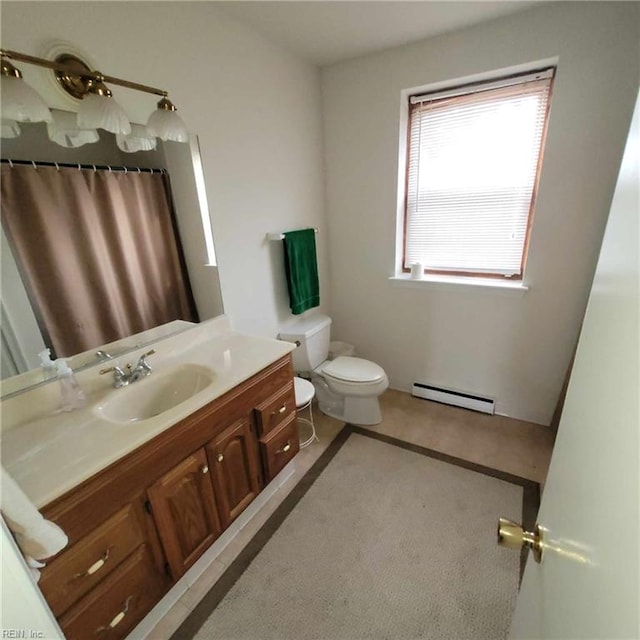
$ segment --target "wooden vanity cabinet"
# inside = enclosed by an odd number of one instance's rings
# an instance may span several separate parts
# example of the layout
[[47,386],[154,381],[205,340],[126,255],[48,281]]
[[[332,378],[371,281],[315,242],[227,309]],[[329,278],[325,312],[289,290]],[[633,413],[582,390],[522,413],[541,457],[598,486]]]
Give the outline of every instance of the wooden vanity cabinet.
[[200,449],[188,457],[158,480],[148,491],[153,514],[173,578],[178,579],[221,534],[222,530],[218,513],[206,455],[204,449]]
[[40,585],[68,640],[92,638],[114,640],[125,637],[171,587],[246,507],[298,450],[291,358],[287,355],[130,453],[43,508],[43,516],[59,525],[69,537],[69,545],[43,568]]

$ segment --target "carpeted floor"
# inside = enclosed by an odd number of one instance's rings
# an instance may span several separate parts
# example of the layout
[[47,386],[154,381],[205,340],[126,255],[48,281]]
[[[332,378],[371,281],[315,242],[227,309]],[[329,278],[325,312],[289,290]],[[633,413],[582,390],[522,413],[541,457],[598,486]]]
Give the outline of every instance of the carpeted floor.
[[496,546],[496,524],[500,515],[530,524],[537,508],[538,484],[497,472],[357,427],[346,427],[173,636],[174,640],[190,638],[213,640],[285,640],[418,639],[477,640],[506,638],[517,592],[521,566],[521,556]]

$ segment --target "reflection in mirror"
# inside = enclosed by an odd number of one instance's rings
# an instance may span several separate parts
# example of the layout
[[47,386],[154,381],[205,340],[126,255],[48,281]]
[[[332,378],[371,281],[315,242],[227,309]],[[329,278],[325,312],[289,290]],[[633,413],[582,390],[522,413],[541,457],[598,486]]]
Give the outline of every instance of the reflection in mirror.
[[[48,347],[58,356],[69,357],[73,369],[99,363],[98,349],[115,356],[186,328],[198,317],[205,320],[223,312],[197,140],[194,135],[190,144],[160,143],[155,151],[124,153],[118,149],[113,135],[100,130],[100,142],[69,150],[48,140],[45,124],[21,125],[22,134],[19,138],[3,141],[3,158],[11,159],[16,169],[38,172],[39,180],[45,172],[58,173],[57,168],[18,167],[14,160],[58,163],[62,173],[61,163],[118,167],[163,168],[169,175],[176,224],[172,225],[179,240],[174,253],[185,276],[187,295],[181,311],[157,316],[156,321],[132,322],[125,316],[138,313],[122,309],[105,322],[106,334],[94,330],[108,312],[92,316],[86,312],[87,298],[91,297],[92,290],[76,291],[78,304],[64,303],[45,320],[42,308],[44,304],[35,298],[32,272],[42,270],[43,257],[53,253],[56,244],[70,246],[60,224],[56,229],[58,241],[44,242],[42,230],[21,220],[29,209],[21,199],[25,186],[21,183],[13,195],[13,223],[9,222],[9,207],[5,205],[5,185],[3,180],[3,202],[1,331],[3,395],[43,380],[37,353]],[[69,220],[67,233],[80,239],[82,273],[93,274],[100,264],[114,262],[105,253],[108,249],[105,237],[105,216],[101,208],[108,198],[103,191],[96,202],[90,202],[87,207],[101,214],[86,225],[83,238],[82,224]],[[129,248],[114,254],[128,260],[122,270],[140,280],[140,247],[157,247],[159,241],[140,219],[144,202],[130,211],[137,225],[118,223],[118,235],[129,234]],[[65,316],[64,324],[70,332],[78,333],[81,327],[89,328],[85,337],[65,336],[62,330],[53,341],[51,327],[59,316]],[[59,286],[60,274],[47,272],[58,270],[61,259],[48,257],[49,267],[44,267],[44,278],[53,289]],[[36,250],[21,252],[10,246],[22,233]],[[159,286],[151,297],[157,304],[167,269],[161,261]],[[40,200],[58,201],[63,195],[54,189],[53,194],[36,190]],[[145,286],[133,298],[146,296],[145,288],[152,288],[149,277],[143,276]],[[169,307],[175,308],[176,287],[171,285]],[[118,192],[116,210],[128,207]],[[122,298],[126,286],[119,283],[115,295]],[[3,163],[3,173],[15,170]],[[154,178],[162,180],[162,176],[155,171]],[[92,275],[84,278],[96,282]],[[69,207],[76,206],[73,197]],[[67,196],[68,186],[61,191]],[[98,178],[97,170],[92,179]]]

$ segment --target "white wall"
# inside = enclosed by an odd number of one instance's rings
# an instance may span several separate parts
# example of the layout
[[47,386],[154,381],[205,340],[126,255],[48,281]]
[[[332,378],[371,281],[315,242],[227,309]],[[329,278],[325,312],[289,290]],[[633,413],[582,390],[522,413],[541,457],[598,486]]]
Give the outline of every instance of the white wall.
[[[380,363],[388,372],[392,387],[407,390],[415,379],[495,397],[501,413],[544,424],[550,422],[583,315],[632,112],[638,74],[638,3],[555,3],[425,41],[340,63],[322,70],[323,86],[331,280],[331,310],[334,337],[356,343],[359,353]],[[387,278],[394,274],[399,134],[402,90],[558,56],[559,64],[553,95],[547,142],[525,280],[531,288],[524,296],[392,286]]]
[[[218,11],[211,2],[2,2],[2,47],[40,56],[51,41],[64,40],[88,54],[91,63],[106,74],[166,89],[191,131],[199,136],[225,310],[238,330],[274,338],[282,321],[290,317],[280,243],[270,244],[264,240],[266,233],[310,226],[319,228],[319,265],[323,308],[328,300],[325,216],[323,206],[323,178],[319,71]],[[114,95],[133,121],[145,122],[158,100],[155,96],[113,86]],[[45,96],[51,107],[70,108],[66,99],[50,84],[49,71],[17,63],[25,78]]]

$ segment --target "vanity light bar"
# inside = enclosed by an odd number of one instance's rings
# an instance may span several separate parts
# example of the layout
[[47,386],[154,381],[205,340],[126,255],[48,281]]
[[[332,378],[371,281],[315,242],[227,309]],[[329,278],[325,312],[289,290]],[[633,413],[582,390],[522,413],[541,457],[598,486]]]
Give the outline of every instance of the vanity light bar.
[[13,60],[35,65],[47,68],[67,74],[71,76],[76,76],[80,75],[81,79],[86,79],[98,82],[105,82],[165,97],[168,95],[167,91],[153,87],[106,75],[99,72],[90,70],[79,72],[68,65],[58,62],[52,61],[7,49],[0,49],[0,56]]
[[[77,129],[90,131],[101,128],[120,136],[131,136],[132,127],[125,112],[112,96],[112,92],[105,83],[113,84],[143,92],[161,96],[156,109],[149,117],[146,127],[149,134],[164,141],[188,142],[189,134],[186,125],[176,112],[177,108],[169,99],[165,90],[107,75],[90,68],[87,63],[74,54],[66,53],[60,54],[53,61],[7,49],[0,49],[3,110],[12,114],[8,119],[17,122],[52,122],[52,114],[36,91],[23,81],[21,73],[10,61],[23,62],[53,70],[59,84],[64,91],[79,101],[77,112]],[[5,134],[10,138],[20,134],[17,127]]]

